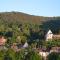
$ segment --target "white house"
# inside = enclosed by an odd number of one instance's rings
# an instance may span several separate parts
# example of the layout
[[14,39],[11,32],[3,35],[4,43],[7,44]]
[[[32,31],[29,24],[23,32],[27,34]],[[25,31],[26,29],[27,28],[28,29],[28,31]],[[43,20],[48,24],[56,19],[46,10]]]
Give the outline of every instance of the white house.
[[45,59],[43,60],[46,60],[48,55],[49,55],[49,52],[46,52],[40,51],[39,54],[40,55]]
[[28,43],[26,41],[25,44],[24,43],[23,48],[27,48],[28,47]]
[[50,41],[48,40],[52,41],[53,39],[60,40],[60,34],[56,34],[58,35],[52,33],[52,31],[50,29],[45,36],[46,41]]
[[51,30],[49,30],[46,35],[46,37],[45,35],[46,41],[54,39],[53,38],[53,34]]

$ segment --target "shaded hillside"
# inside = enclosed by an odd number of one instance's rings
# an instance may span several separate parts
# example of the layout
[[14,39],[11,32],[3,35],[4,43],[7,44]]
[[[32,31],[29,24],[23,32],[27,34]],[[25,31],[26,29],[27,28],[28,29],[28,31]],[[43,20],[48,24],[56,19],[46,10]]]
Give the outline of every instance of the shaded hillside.
[[59,19],[53,20],[48,21],[43,23],[43,29],[47,30],[51,29],[53,32],[54,33],[56,34],[59,33],[60,27],[60,17]]

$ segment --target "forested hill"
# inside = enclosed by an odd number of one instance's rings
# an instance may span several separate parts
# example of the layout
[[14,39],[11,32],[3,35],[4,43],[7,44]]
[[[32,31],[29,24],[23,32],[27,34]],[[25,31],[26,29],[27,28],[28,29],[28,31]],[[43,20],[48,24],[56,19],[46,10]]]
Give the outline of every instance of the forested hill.
[[[30,37],[28,37],[30,41],[31,39],[34,40],[35,39],[36,40],[37,38],[43,38],[46,32],[48,29],[51,29],[53,33],[55,33],[55,34],[60,34],[60,17],[43,17],[43,16],[34,16],[34,15],[29,15],[29,14],[21,13],[21,12],[0,12],[0,35],[4,35],[5,36],[7,32],[7,36],[9,36],[11,31],[12,32],[12,36],[15,36],[16,35],[17,36],[17,35],[24,35],[25,34],[27,36],[29,35]],[[13,33],[16,33],[13,35]],[[42,37],[40,37],[41,35]],[[21,34],[21,33],[23,33]],[[22,31],[22,32],[21,31]],[[35,38],[34,38],[35,37]]]
[[19,12],[1,12],[0,15],[0,21],[2,18],[2,20],[10,22],[11,21],[15,22],[16,21],[24,23],[28,23],[26,22],[30,23],[34,23],[39,24],[43,22],[51,20],[55,20],[60,19],[60,17],[49,17],[37,16],[27,14]]
[[[14,24],[17,25],[15,24],[19,25],[20,23],[23,25],[25,25],[21,23],[23,23],[34,24],[42,25],[43,29],[48,30],[46,29],[51,29],[53,32],[53,30],[57,32],[57,30],[60,30],[60,17],[50,17],[38,16],[30,15],[25,13],[19,12],[0,12],[0,26],[1,24],[10,25]],[[3,24],[3,22],[4,22],[4,23]]]

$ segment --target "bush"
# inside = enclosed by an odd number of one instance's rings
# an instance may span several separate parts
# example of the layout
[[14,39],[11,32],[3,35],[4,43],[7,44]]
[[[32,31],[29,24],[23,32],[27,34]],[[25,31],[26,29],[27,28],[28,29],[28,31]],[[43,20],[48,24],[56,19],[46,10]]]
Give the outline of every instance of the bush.
[[53,52],[48,55],[48,60],[60,60],[60,53]]

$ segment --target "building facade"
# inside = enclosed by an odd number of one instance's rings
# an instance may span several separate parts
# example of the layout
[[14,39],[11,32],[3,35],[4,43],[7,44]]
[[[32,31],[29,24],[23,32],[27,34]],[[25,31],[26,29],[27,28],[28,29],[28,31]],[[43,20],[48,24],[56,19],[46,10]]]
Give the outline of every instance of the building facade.
[[47,42],[48,41],[50,40],[50,41],[54,39],[58,40],[59,38],[60,40],[60,34],[53,34],[51,30],[49,30],[45,36]]
[[45,35],[46,41],[51,40],[52,40],[53,36],[53,34],[51,30],[49,30],[46,35],[46,37]]

